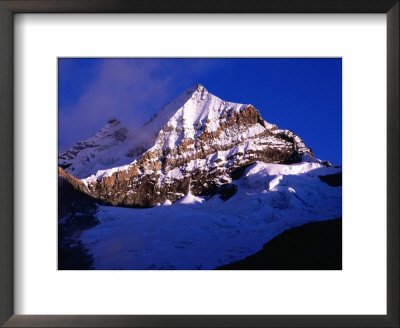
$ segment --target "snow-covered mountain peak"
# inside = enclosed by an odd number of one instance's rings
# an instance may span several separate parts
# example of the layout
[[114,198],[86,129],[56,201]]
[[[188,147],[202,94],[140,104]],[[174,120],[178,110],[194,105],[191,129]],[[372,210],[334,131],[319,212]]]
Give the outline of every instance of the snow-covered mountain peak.
[[[192,118],[193,123],[198,123],[201,119],[208,118],[213,118],[218,116],[225,111],[236,109],[237,110],[246,107],[247,105],[225,101],[214,95],[208,92],[206,88],[200,84],[196,84],[188,89],[177,97],[175,100],[166,105],[145,124],[145,126],[149,126],[158,120],[159,124],[163,119],[167,118],[167,120],[182,117],[189,119]],[[167,123],[164,119],[164,124]]]
[[199,84],[195,84],[177,97],[175,100],[166,105],[156,114],[141,128],[135,131],[134,136],[135,143],[132,148],[132,151],[128,151],[132,158],[141,154],[145,148],[149,148],[154,147],[164,149],[172,149],[178,146],[182,142],[195,139],[205,132],[209,133],[217,131],[222,123],[251,105],[242,104],[225,101],[207,91],[205,87]]
[[189,89],[174,102],[173,105],[180,105],[175,110],[170,112],[164,109],[165,112],[172,114],[167,122],[162,127],[163,131],[167,133],[173,131],[178,135],[182,135],[183,132],[184,137],[193,139],[198,136],[204,131],[211,132],[217,130],[221,122],[220,121],[235,113],[238,113],[249,105],[234,103],[225,101],[210,93],[202,85],[198,84],[193,88]]
[[142,127],[130,132],[116,119],[110,120],[104,128],[83,143],[78,143],[59,157],[59,165],[72,174],[84,181],[93,197],[114,205],[137,206],[152,206],[158,203],[163,204],[167,200],[174,202],[187,194],[189,181],[193,181],[191,193],[195,196],[217,193],[221,185],[231,182],[244,167],[257,161],[269,163],[284,164],[300,162],[305,158],[309,162],[322,163],[313,157],[312,151],[306,147],[302,139],[289,130],[279,130],[276,125],[265,122],[260,113],[254,106],[226,101],[210,93],[199,83],[184,92],[173,101],[167,104]]
[[173,101],[164,106],[161,110],[150,119],[144,126],[151,129],[157,127],[156,129],[160,130],[169,123],[176,126],[184,120],[187,126],[201,122],[202,120],[218,118],[222,113],[234,110],[238,111],[238,110],[249,105],[240,104],[224,101],[218,97],[208,92],[206,88],[199,84],[197,84],[188,89],[180,95]]

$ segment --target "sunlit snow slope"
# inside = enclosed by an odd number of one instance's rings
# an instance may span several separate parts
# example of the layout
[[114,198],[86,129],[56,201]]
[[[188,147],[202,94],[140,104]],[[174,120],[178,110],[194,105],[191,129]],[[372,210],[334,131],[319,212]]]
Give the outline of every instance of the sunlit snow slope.
[[213,269],[219,266],[240,260],[260,250],[265,243],[288,228],[310,222],[342,217],[342,187],[331,187],[318,177],[341,172],[341,168],[327,167],[319,163],[304,162],[288,165],[257,162],[246,169],[242,177],[234,182],[237,187],[237,192],[225,202],[216,195],[207,200],[203,197],[195,196],[190,193],[173,204],[169,202],[149,209],[137,209],[101,206],[97,215],[101,223],[97,226],[82,233],[81,239],[94,258],[94,269]]

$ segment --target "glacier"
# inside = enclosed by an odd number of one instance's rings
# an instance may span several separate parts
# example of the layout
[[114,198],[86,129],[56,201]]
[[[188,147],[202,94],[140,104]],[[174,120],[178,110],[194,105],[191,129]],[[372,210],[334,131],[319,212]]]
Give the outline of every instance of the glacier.
[[341,173],[341,167],[326,167],[320,163],[304,162],[288,165],[257,162],[247,168],[242,177],[232,182],[237,186],[237,192],[225,202],[216,195],[208,200],[188,194],[175,203],[146,209],[140,209],[106,206],[100,206],[96,215],[100,224],[81,233],[80,239],[93,257],[93,268],[103,270],[186,270],[211,269],[240,260],[260,250],[266,242],[289,228],[311,222],[340,218],[342,214],[342,186],[333,187],[320,180],[319,176]]

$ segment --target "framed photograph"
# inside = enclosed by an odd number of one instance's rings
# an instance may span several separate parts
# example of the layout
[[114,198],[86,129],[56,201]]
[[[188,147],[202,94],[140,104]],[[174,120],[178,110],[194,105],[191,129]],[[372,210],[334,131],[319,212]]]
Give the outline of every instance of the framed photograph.
[[57,326],[88,327],[109,326],[251,326],[282,327],[319,326],[398,327],[399,172],[399,1],[302,2],[290,0],[284,1],[210,3],[139,1],[1,1],[1,134],[1,223],[0,321],[3,326]]
[[[58,234],[58,270],[208,270],[217,269],[263,270],[342,270],[342,200],[341,175],[342,133],[341,58],[58,58],[58,133],[59,137]],[[209,87],[229,99],[252,98],[258,106],[223,100],[209,91]],[[305,145],[304,137],[314,143],[313,150]],[[287,126],[292,130],[278,128],[271,120]],[[75,93],[71,87],[79,88],[80,80],[85,87]],[[293,235],[294,240],[287,243],[285,235]],[[309,133],[300,137],[291,131]],[[93,73],[98,78],[87,80]],[[314,128],[317,120],[321,128]],[[288,96],[286,104],[280,102]],[[269,123],[262,118],[269,117]]]

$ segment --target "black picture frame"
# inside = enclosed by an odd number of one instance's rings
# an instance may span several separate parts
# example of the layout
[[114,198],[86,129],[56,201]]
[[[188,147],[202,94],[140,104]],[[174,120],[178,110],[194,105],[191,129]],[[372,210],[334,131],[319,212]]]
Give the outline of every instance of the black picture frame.
[[[6,327],[198,327],[350,327],[399,327],[399,149],[399,7],[399,0],[212,0],[193,1],[183,0],[12,0],[0,0],[0,150],[0,211],[0,323]],[[14,173],[13,147],[13,18],[15,13],[385,13],[387,17],[387,315],[260,315],[244,316],[214,315],[210,316],[196,315],[192,316],[184,315],[116,315],[14,315],[13,304],[13,215],[14,201],[19,195],[14,195],[13,180]]]

